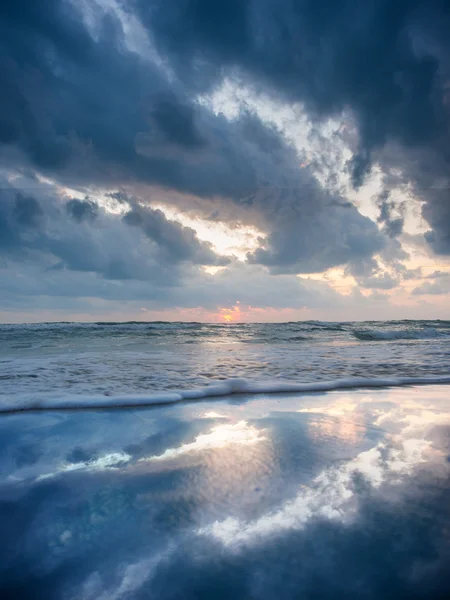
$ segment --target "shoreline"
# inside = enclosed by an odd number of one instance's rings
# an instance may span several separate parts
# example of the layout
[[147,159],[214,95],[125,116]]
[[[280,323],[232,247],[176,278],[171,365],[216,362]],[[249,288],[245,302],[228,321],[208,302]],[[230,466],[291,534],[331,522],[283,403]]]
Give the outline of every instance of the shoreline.
[[22,405],[17,406],[0,406],[0,415],[34,412],[60,411],[98,410],[159,407],[169,405],[205,401],[210,401],[216,398],[223,399],[229,397],[236,398],[248,396],[252,397],[281,395],[286,396],[308,395],[313,394],[347,390],[362,390],[391,389],[413,387],[450,385],[450,375],[446,376],[426,377],[409,377],[370,379],[358,378],[344,379],[320,382],[302,383],[291,382],[253,383],[245,380],[235,379],[203,388],[176,392],[164,392],[153,394],[121,396],[106,395],[80,396],[68,396],[64,398],[51,398],[45,397],[24,399]]

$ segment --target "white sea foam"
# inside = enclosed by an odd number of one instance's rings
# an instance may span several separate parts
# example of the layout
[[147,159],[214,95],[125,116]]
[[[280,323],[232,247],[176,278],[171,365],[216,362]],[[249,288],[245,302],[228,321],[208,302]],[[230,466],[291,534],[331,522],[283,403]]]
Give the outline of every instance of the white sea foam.
[[344,389],[392,387],[410,385],[450,384],[450,375],[418,377],[366,378],[362,377],[303,383],[285,381],[263,382],[254,382],[243,379],[232,379],[213,385],[205,386],[204,388],[137,395],[121,395],[65,396],[51,397],[47,395],[15,397],[10,400],[3,400],[0,406],[0,413],[41,410],[89,409],[118,408],[171,404],[179,402],[199,400],[230,396],[236,394],[270,394],[293,393],[324,392]]

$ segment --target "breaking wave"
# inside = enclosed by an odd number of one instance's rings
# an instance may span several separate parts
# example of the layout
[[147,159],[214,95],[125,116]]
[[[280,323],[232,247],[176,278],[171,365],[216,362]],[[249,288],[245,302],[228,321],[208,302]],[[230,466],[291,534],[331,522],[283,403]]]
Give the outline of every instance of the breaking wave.
[[385,329],[367,329],[355,330],[353,333],[354,337],[360,340],[374,341],[399,340],[408,340],[431,339],[438,337],[450,335],[446,330],[440,331],[433,327],[427,327],[420,329],[412,329],[408,328],[400,329],[393,329],[389,330]]

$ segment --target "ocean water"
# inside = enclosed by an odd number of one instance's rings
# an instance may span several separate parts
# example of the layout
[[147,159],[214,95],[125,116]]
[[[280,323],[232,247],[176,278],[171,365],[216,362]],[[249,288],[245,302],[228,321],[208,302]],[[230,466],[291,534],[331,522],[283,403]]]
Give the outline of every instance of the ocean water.
[[344,323],[310,321],[275,324],[218,324],[147,322],[78,324],[74,323],[48,323],[28,325],[0,325],[0,411],[43,407],[127,405],[177,401],[242,392],[325,390],[350,387],[450,382],[450,321],[404,321]]

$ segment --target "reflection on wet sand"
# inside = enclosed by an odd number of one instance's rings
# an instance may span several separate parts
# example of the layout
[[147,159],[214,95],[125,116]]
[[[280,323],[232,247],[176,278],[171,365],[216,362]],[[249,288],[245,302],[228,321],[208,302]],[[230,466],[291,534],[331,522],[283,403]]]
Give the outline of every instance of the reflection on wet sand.
[[256,427],[249,425],[246,421],[242,420],[234,424],[229,424],[219,425],[213,428],[210,432],[200,435],[192,442],[181,446],[177,448],[168,448],[163,454],[146,458],[141,458],[140,461],[151,461],[168,460],[173,459],[182,455],[194,452],[199,452],[211,449],[224,448],[234,444],[245,445],[254,444],[265,440],[264,431],[260,431]]
[[[357,402],[350,397],[344,397],[328,405],[318,406],[311,408],[304,408],[298,409],[298,413],[304,413],[308,414],[312,417],[309,421],[309,430],[312,437],[317,438],[338,437],[352,444],[360,442],[364,435],[366,430],[364,412],[361,407],[361,403]],[[319,417],[314,418],[315,414]]]
[[[287,500],[281,507],[249,522],[229,517],[198,530],[199,535],[210,535],[227,545],[258,543],[265,536],[274,535],[284,530],[301,529],[312,519],[327,519],[345,522],[356,517],[358,506],[357,500],[361,486],[369,486],[373,491],[387,486],[385,492],[401,494],[404,479],[412,475],[419,466],[442,455],[442,451],[433,447],[433,442],[429,438],[435,426],[450,425],[450,406],[445,410],[435,407],[426,409],[421,402],[409,401],[384,411],[375,407],[378,397],[368,395],[358,403],[351,398],[343,397],[320,406],[300,408],[298,412],[310,415],[325,415],[324,419],[312,419],[309,423],[311,438],[322,437],[325,442],[330,436],[341,437],[347,441],[355,443],[360,441],[365,432],[364,418],[372,417],[370,425],[385,426],[386,432],[383,441],[341,465],[325,469],[306,486],[301,486],[296,496]],[[397,432],[390,435],[389,430]]]
[[[442,568],[448,553],[449,509],[450,387],[364,391],[264,398],[253,396],[237,401],[232,399],[139,411],[61,413],[46,420],[45,415],[23,415],[0,420],[0,437],[9,436],[9,448],[0,461],[2,473],[0,521],[8,543],[0,546],[0,581],[19,598],[33,597],[37,582],[46,600],[72,599],[208,598],[215,589],[218,597],[238,597],[272,598],[275,590],[290,580],[293,592],[282,597],[312,597],[311,591],[326,586],[318,598],[338,597],[361,598],[362,591],[352,587],[355,577],[349,574],[349,583],[336,589],[336,569],[352,574],[353,562],[357,561],[357,577],[366,582],[368,599],[382,597],[371,589],[388,568],[390,581],[402,573],[395,597],[411,597],[411,590],[424,585],[420,598],[446,597]],[[439,594],[431,594],[428,581],[438,582]],[[389,551],[389,564],[382,562],[386,547]],[[372,538],[380,533],[381,551]],[[318,543],[317,558],[309,549]],[[201,586],[211,579],[207,594]]]

